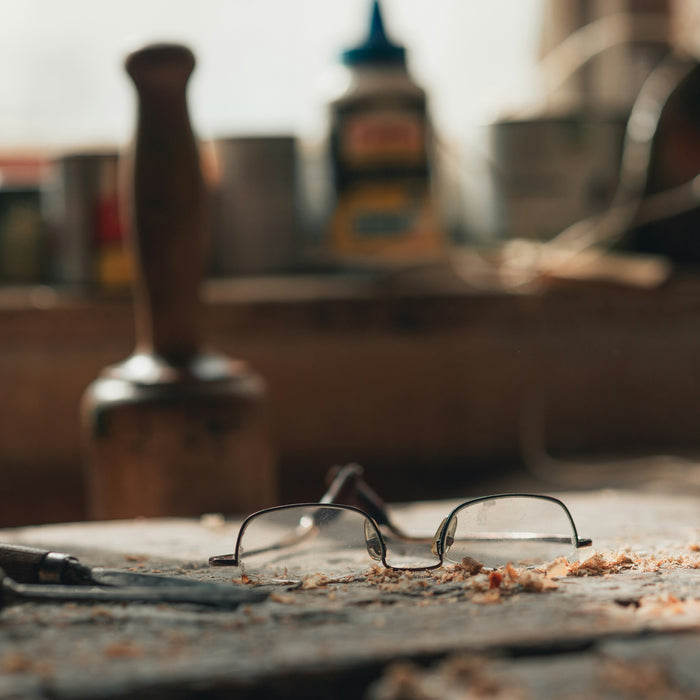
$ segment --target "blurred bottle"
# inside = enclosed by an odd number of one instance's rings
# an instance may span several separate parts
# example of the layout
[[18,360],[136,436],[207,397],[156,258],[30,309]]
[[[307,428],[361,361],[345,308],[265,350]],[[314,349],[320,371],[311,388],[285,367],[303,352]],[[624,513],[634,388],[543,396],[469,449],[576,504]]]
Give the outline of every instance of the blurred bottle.
[[44,164],[43,158],[26,157],[0,158],[0,283],[15,285],[44,283],[46,257],[44,229],[40,213],[39,184]]
[[373,2],[369,34],[364,43],[342,53],[345,68],[339,92],[330,103],[330,136],[329,147],[334,187],[334,205],[329,224],[328,244],[332,257],[348,262],[413,263],[439,256],[445,250],[445,241],[439,225],[437,209],[431,189],[431,162],[432,140],[425,91],[413,81],[407,70],[405,48],[390,41],[385,32],[379,1]]

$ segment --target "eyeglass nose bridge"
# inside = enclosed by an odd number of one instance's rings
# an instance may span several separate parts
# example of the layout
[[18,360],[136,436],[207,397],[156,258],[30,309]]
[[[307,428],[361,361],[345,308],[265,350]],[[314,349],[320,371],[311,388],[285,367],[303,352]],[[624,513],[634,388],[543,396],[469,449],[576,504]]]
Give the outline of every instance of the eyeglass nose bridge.
[[380,534],[376,528],[370,520],[366,518],[364,524],[364,530],[365,542],[368,554],[374,561],[384,562],[386,555],[386,547]]
[[[417,565],[395,565],[390,560],[390,551],[384,538],[374,522],[366,517],[364,525],[365,543],[369,557],[390,569],[412,571],[418,571],[440,567],[443,557],[438,553],[443,547],[442,543],[444,539],[442,534],[447,518],[443,520],[432,539],[430,548],[437,561],[425,561]],[[446,536],[447,540],[446,550],[454,543],[453,537],[457,522],[451,522]],[[413,539],[409,538],[415,544],[425,545],[427,539],[421,538]],[[452,521],[456,520],[453,516]]]
[[431,552],[442,561],[443,557],[454,543],[454,537],[457,526],[457,520],[456,516],[448,516],[443,519],[437,529],[433,537],[431,544]]

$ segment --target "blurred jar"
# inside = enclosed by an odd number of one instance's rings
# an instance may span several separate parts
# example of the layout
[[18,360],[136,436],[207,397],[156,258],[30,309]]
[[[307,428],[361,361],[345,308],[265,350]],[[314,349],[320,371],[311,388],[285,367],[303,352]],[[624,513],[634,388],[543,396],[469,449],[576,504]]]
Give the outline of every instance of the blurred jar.
[[379,3],[374,1],[369,32],[365,43],[342,53],[344,70],[336,72],[337,91],[329,103],[329,133],[328,152],[334,189],[325,245],[331,257],[342,261],[387,264],[423,262],[442,255],[446,244],[440,225],[431,178],[433,141],[425,91],[414,82],[407,70],[405,48],[389,41],[385,31]]

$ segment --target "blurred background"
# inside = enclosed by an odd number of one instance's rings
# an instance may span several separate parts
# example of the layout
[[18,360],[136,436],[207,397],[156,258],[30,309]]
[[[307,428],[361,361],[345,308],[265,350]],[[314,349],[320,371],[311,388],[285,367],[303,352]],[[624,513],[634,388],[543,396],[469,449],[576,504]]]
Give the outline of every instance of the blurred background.
[[[36,0],[21,4],[4,3],[1,37],[3,91],[0,144],[3,148],[85,148],[92,145],[119,144],[129,138],[133,124],[133,94],[122,64],[125,53],[147,41],[170,39],[187,43],[197,55],[198,67],[190,86],[191,115],[201,137],[295,133],[322,128],[326,81],[342,50],[359,42],[366,32],[371,5],[365,0],[351,0],[335,5],[319,0],[280,1],[206,0],[196,8],[189,3],[152,0],[146,3],[131,0],[101,8],[83,0],[69,0],[61,8]],[[391,35],[409,47],[411,71],[430,92],[434,118],[445,135],[461,137],[466,126],[483,122],[504,108],[531,99],[538,86],[537,64],[542,25],[542,3],[538,0],[499,0],[481,8],[453,0],[431,3],[420,0],[385,1],[383,7]]]
[[[700,158],[700,12],[693,1],[671,0],[383,0],[381,6],[388,42],[405,47],[407,80],[426,105],[425,173],[431,204],[426,246],[360,247],[333,231],[342,200],[340,155],[328,144],[336,113],[363,66],[341,58],[368,37],[372,6],[369,0],[257,0],[145,1],[103,5],[80,0],[0,2],[0,506],[0,526],[83,518],[85,513],[78,409],[82,392],[103,366],[127,356],[133,345],[130,260],[119,210],[118,157],[134,131],[135,95],[123,68],[124,55],[149,41],[178,41],[190,46],[198,61],[187,95],[205,175],[213,193],[205,321],[211,344],[250,362],[269,384],[282,501],[312,500],[323,492],[323,473],[334,463],[362,461],[387,499],[404,499],[477,491],[493,475],[536,476],[566,487],[604,476],[610,484],[630,474],[600,455],[685,453],[696,449],[700,380],[699,188]],[[652,464],[650,482],[695,479],[693,459],[680,457]],[[552,453],[599,460],[557,462]],[[650,463],[635,463],[637,483]]]

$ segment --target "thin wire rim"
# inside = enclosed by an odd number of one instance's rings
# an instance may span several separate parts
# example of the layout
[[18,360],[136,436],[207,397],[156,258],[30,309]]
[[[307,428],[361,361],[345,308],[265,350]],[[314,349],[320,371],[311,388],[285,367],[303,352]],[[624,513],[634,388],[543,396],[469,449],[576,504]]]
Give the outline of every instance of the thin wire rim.
[[[386,569],[398,571],[427,571],[439,568],[444,565],[444,542],[449,524],[458,511],[480,502],[510,498],[529,498],[554,503],[563,510],[572,529],[574,547],[578,549],[592,545],[592,539],[580,537],[573,517],[567,506],[558,498],[550,495],[522,493],[504,493],[477,497],[465,501],[454,507],[444,519],[435,538],[438,552],[438,561],[432,565],[416,567],[396,567],[387,562],[388,546],[376,520],[365,511],[357,507],[343,504],[312,502],[304,502],[274,506],[257,511],[247,516],[239,528],[234,553],[230,555],[220,555],[209,558],[209,563],[214,566],[238,566],[242,539],[246,529],[251,521],[265,514],[300,508],[322,508],[340,510],[357,513],[371,523],[381,546],[381,563]],[[373,559],[368,553],[369,560]]]

